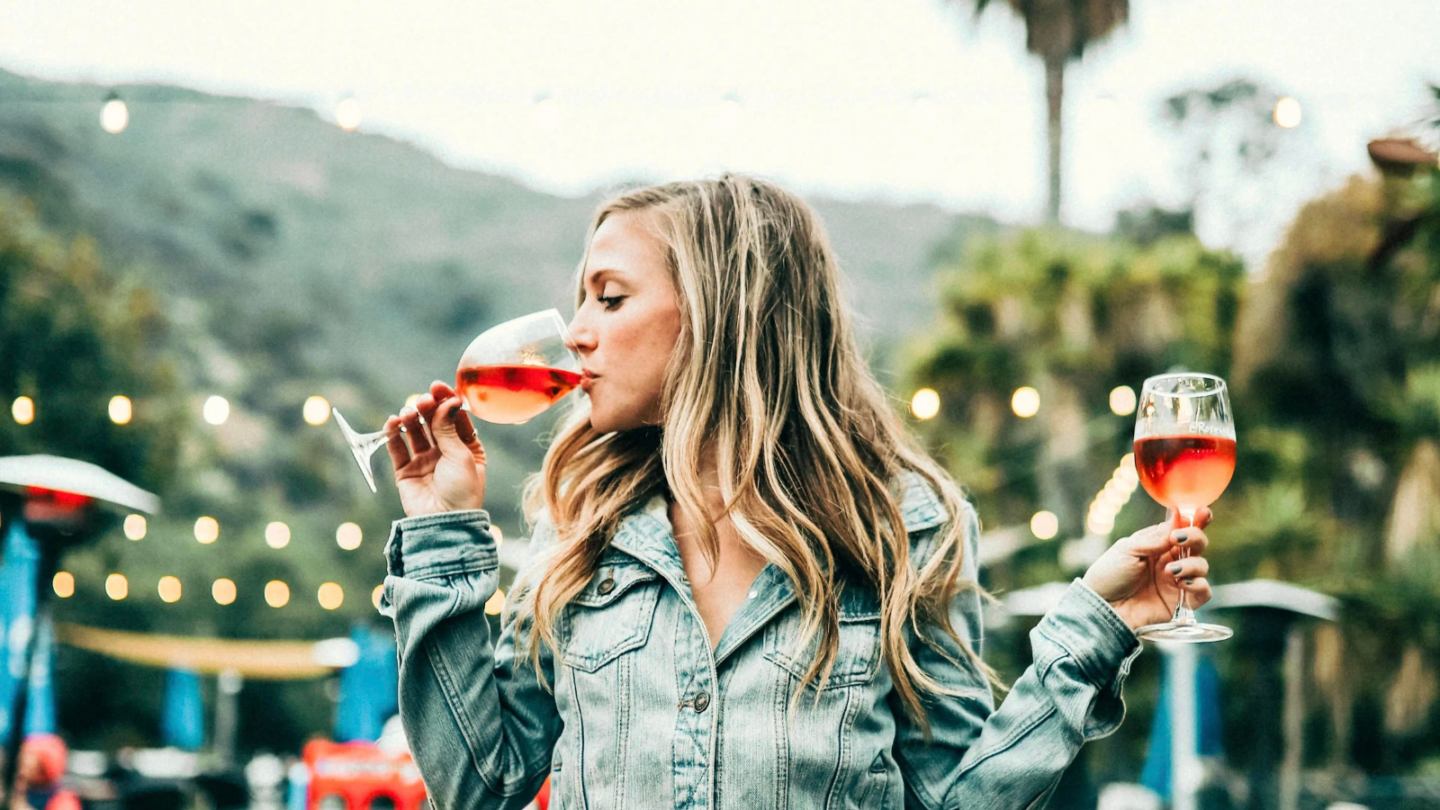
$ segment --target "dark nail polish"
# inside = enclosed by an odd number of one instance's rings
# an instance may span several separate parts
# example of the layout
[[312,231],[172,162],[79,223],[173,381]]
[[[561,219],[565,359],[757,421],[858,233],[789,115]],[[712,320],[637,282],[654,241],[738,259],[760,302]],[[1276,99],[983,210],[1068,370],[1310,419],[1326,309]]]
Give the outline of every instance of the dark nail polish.
[[1188,578],[1182,581],[1187,585],[1192,585],[1194,581],[1193,578]]
[[1188,530],[1181,530],[1176,532],[1175,537],[1175,543],[1185,543],[1189,538],[1189,534]]
[[1181,564],[1177,563],[1169,566],[1168,567],[1169,572],[1173,574],[1179,574],[1182,568]]

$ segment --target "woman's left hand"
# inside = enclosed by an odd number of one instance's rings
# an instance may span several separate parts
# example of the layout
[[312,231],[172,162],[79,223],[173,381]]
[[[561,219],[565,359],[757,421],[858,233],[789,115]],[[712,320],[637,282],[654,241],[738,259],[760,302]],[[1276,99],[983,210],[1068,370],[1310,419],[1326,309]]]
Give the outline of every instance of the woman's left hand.
[[[1208,563],[1202,555],[1209,541],[1203,529],[1213,516],[1207,507],[1196,512],[1194,526],[1189,526],[1183,517],[1171,509],[1165,522],[1141,530],[1114,543],[1086,572],[1083,581],[1109,603],[1132,630],[1147,625],[1169,621],[1182,591],[1188,595],[1187,603],[1193,610],[1208,602],[1213,594],[1206,578]],[[1181,552],[1190,555],[1181,560]]]

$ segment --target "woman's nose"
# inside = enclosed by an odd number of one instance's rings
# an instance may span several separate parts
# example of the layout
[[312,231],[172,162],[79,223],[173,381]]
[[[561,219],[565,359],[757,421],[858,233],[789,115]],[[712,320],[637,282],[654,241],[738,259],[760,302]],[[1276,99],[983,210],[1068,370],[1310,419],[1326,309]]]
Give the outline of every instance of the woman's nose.
[[594,337],[593,332],[580,313],[577,312],[568,327],[570,339],[570,349],[582,353],[590,351],[594,345]]

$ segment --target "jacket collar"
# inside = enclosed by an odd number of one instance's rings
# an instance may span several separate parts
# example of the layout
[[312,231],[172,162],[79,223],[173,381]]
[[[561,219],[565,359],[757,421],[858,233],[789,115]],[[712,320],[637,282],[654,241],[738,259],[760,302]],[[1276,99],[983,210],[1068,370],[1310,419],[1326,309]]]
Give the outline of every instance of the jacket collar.
[[[670,581],[685,602],[693,607],[693,597],[673,535],[673,528],[668,515],[668,503],[664,495],[655,495],[640,509],[623,518],[611,541],[611,547],[630,555]],[[794,584],[776,565],[766,564],[750,588],[750,595],[735,613],[714,650],[716,667],[755,633],[796,599]],[[907,533],[912,534],[940,525],[949,518],[942,501],[919,474],[904,470],[896,480],[897,491],[901,494],[900,510]]]

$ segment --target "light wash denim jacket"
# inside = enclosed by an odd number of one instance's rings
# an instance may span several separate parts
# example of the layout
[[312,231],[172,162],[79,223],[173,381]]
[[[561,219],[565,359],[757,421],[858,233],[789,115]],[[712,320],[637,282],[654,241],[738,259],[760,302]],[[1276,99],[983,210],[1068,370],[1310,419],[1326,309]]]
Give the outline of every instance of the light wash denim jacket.
[[[793,585],[773,566],[766,566],[715,645],[699,617],[671,530],[663,497],[623,519],[590,582],[564,611],[557,627],[561,653],[539,657],[551,692],[540,686],[525,650],[528,634],[507,606],[498,640],[493,640],[482,607],[498,586],[498,555],[483,509],[397,520],[389,540],[381,613],[394,620],[398,642],[400,715],[416,762],[438,810],[523,808],[549,775],[554,809],[681,808],[688,810],[758,810],[798,808],[1030,808],[1044,805],[1083,742],[1113,733],[1125,714],[1120,689],[1141,644],[1103,598],[1077,580],[1030,634],[1034,659],[997,710],[984,677],[972,667],[953,665],[920,641],[911,650],[927,673],[965,694],[927,699],[931,741],[907,717],[880,656],[878,604],[873,595],[851,588],[841,604],[838,659],[817,706],[810,688],[792,712],[789,698],[815,652],[791,648],[799,617]],[[905,473],[902,513],[916,559],[922,559],[947,518],[941,502],[918,475]],[[951,610],[951,624],[981,650],[981,604],[977,592],[959,594]],[[977,577],[979,524],[972,510],[965,510],[965,576]],[[532,543],[554,537],[542,523]]]

